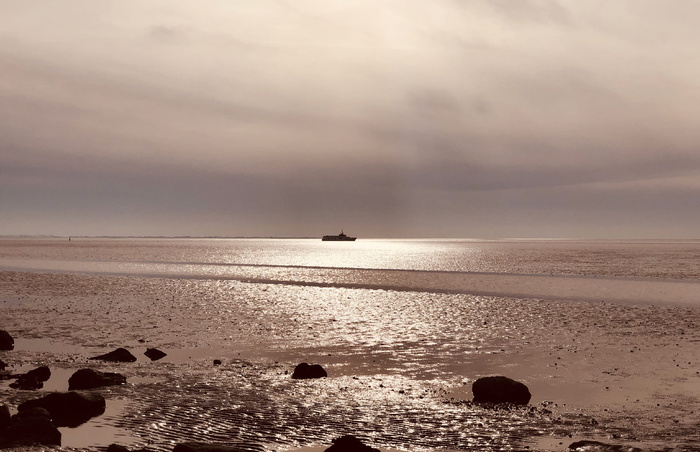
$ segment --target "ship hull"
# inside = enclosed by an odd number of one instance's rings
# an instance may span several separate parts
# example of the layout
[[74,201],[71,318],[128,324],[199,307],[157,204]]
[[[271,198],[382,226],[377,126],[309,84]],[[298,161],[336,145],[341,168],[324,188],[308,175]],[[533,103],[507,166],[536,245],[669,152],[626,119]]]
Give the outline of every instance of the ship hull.
[[327,236],[323,236],[321,241],[355,241],[357,237],[353,237]]

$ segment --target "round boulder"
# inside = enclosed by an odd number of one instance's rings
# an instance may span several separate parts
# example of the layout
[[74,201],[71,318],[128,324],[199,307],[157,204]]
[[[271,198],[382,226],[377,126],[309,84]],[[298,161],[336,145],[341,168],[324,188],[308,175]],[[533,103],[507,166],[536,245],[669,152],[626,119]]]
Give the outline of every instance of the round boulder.
[[325,452],[380,452],[380,450],[371,447],[364,444],[356,437],[352,435],[347,435],[337,438],[332,441],[333,445],[323,451]]
[[106,406],[105,400],[101,395],[94,393],[69,391],[64,393],[51,393],[41,398],[27,401],[19,405],[18,409],[20,412],[27,409],[39,407],[48,410],[55,425],[59,427],[77,427],[92,418],[100,415],[104,413]]
[[501,404],[508,403],[518,405],[526,405],[530,402],[531,395],[526,385],[511,379],[504,376],[491,376],[481,378],[475,381],[472,386],[472,391],[474,396],[473,401],[476,403],[490,403]]
[[321,365],[317,364],[310,365],[307,363],[299,363],[295,368],[291,378],[294,379],[310,379],[327,377],[327,372]]
[[75,390],[90,389],[103,386],[120,385],[126,383],[126,377],[117,373],[100,372],[88,368],[77,370],[69,379],[69,390]]

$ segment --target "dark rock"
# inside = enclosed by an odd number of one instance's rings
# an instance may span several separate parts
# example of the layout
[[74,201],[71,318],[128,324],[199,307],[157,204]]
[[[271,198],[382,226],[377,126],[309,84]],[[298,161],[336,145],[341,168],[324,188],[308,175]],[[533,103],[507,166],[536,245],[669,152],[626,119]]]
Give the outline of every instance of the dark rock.
[[158,349],[154,348],[148,348],[144,354],[146,356],[152,360],[153,361],[155,361],[161,359],[167,355],[166,353]]
[[11,418],[9,409],[6,405],[2,405],[1,407],[0,405],[0,431],[7,426],[10,422],[10,418]]
[[43,382],[37,380],[36,378],[30,375],[24,374],[18,376],[16,381],[8,385],[12,388],[22,390],[37,390],[43,388]]
[[100,372],[88,368],[77,370],[69,379],[69,390],[73,390],[90,389],[103,386],[120,385],[126,383],[126,377],[117,373]]
[[473,401],[476,403],[497,403],[495,404],[509,403],[519,405],[526,405],[530,402],[531,395],[528,388],[524,384],[503,376],[493,376],[477,379],[472,386],[472,391],[474,396]]
[[123,348],[119,348],[111,352],[101,355],[94,357],[88,359],[93,360],[100,360],[114,362],[133,362],[137,360],[137,358],[127,350]]
[[59,427],[77,427],[92,418],[100,415],[104,413],[106,405],[105,400],[101,395],[95,393],[70,391],[63,393],[51,393],[41,398],[27,401],[19,405],[18,409],[21,411],[31,408],[39,407],[48,410],[55,425]]
[[219,359],[215,359],[213,362],[214,365],[217,366],[221,365],[222,363],[223,362]]
[[0,448],[22,447],[46,445],[47,446],[61,446],[61,433],[52,422],[49,412],[42,408],[31,408],[26,410],[21,411],[10,419],[9,424],[4,428],[0,430]]
[[6,331],[4,330],[0,330],[0,350],[13,350],[14,348],[14,340],[10,334]]
[[307,363],[299,363],[295,368],[291,378],[294,379],[307,379],[327,377],[327,373],[320,364],[316,364],[310,365]]
[[106,452],[152,452],[148,449],[136,449],[131,451],[127,448],[124,446],[119,445],[115,444],[112,444],[108,447]]
[[232,446],[218,445],[196,442],[187,442],[178,444],[174,447],[173,452],[242,452],[241,448]]
[[10,384],[11,388],[23,390],[37,390],[43,388],[43,383],[49,379],[51,375],[50,369],[45,366],[41,366],[26,373],[18,376],[16,381]]
[[571,444],[567,447],[570,451],[581,452],[642,452],[641,449],[629,446],[615,445],[593,441],[583,440]]
[[380,450],[373,448],[362,443],[359,439],[352,435],[347,435],[337,438],[332,441],[333,445],[323,451],[325,452],[380,452]]
[[35,407],[33,408],[29,408],[18,412],[13,418],[44,418],[51,419],[51,414],[47,409],[39,407]]
[[51,376],[51,370],[46,366],[41,366],[26,373],[25,375],[34,378],[38,381],[43,382],[48,381]]
[[107,451],[108,452],[130,452],[129,449],[124,446],[121,446],[116,444],[112,444],[108,446]]
[[0,371],[2,371],[6,369],[7,365],[8,364],[1,360],[0,361]]

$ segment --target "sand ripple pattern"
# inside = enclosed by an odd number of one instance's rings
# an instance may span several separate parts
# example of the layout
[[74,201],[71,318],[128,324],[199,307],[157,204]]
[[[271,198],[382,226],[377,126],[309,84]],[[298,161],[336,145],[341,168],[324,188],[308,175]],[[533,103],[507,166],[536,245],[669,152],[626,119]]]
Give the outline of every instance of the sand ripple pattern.
[[488,409],[465,403],[447,403],[443,392],[434,381],[421,384],[397,378],[364,377],[360,378],[345,377],[310,381],[293,381],[278,367],[267,368],[243,363],[232,363],[215,375],[194,369],[182,373],[182,379],[159,384],[157,388],[140,387],[128,396],[135,401],[135,407],[117,424],[150,441],[150,447],[166,450],[179,441],[189,440],[238,445],[246,450],[258,450],[261,446],[274,444],[291,447],[313,444],[330,444],[331,439],[348,432],[386,447],[473,450],[514,450],[529,437],[551,432],[553,423],[552,414],[543,408]]

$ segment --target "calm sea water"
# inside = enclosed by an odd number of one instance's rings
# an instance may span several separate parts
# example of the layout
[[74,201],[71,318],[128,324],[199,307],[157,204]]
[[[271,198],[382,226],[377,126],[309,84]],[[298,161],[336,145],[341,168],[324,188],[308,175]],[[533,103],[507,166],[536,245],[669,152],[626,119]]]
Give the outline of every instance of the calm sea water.
[[359,240],[355,242],[324,242],[314,239],[79,239],[0,240],[0,270],[47,271],[183,278],[237,280],[252,282],[403,290],[565,299],[581,299],[619,301],[696,303],[700,287],[700,241],[599,241],[521,240],[482,241],[472,240]]
[[227,265],[346,268],[357,269],[437,271],[446,272],[477,272],[668,278],[700,278],[700,241],[599,241],[521,240],[482,241],[472,240],[359,240],[355,242],[325,242],[315,239],[77,239],[61,239],[29,240],[13,239],[0,241],[0,264],[11,265],[14,258],[85,262],[75,269],[91,270],[93,262],[116,262],[137,268],[159,268],[167,272],[200,274],[198,267],[209,265]]

